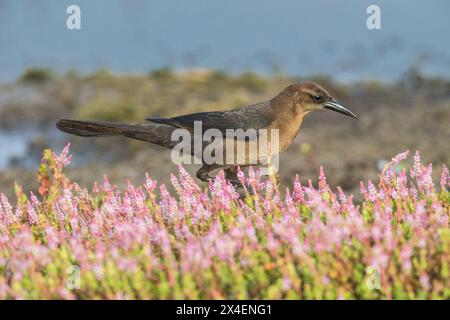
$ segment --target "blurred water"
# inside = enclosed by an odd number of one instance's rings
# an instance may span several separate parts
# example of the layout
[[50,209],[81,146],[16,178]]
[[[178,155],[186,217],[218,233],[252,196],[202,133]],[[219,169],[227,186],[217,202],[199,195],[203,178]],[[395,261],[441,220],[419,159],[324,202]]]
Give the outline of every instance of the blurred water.
[[[330,74],[343,81],[364,78],[395,79],[420,59],[423,63],[423,70],[428,73],[446,76],[450,75],[450,41],[446,41],[450,27],[450,2],[446,0],[425,1],[391,0],[300,1],[296,0],[226,0],[154,1],[86,0],[0,0],[0,81],[15,79],[25,68],[33,66],[50,67],[60,70],[75,69],[86,73],[99,68],[109,68],[119,72],[142,72],[168,65],[176,68],[197,67],[212,67],[235,71],[250,69],[266,72],[278,67],[292,74],[307,75],[313,73]],[[374,2],[381,7],[382,30],[370,31],[366,28],[366,8]],[[71,31],[66,28],[66,7],[74,3],[81,7],[82,30]]]
[[11,159],[14,158],[21,158],[26,155],[29,136],[28,134],[17,132],[8,132],[0,131],[0,170],[7,168]]

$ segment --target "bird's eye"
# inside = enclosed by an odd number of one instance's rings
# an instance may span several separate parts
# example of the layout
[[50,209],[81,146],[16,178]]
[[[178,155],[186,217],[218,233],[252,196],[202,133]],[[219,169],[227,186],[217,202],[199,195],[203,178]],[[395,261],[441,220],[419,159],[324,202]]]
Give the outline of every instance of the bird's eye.
[[323,97],[319,95],[314,95],[313,98],[314,102],[319,103],[321,103],[323,101]]

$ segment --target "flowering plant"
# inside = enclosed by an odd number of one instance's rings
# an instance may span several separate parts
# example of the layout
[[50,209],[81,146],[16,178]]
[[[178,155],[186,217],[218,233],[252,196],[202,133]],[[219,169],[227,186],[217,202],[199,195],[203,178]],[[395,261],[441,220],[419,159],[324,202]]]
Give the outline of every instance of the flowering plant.
[[338,187],[336,192],[328,185],[322,167],[316,188],[310,180],[306,186],[296,177],[292,188],[282,192],[270,180],[262,181],[259,172],[250,169],[247,176],[240,172],[238,176],[245,188],[243,197],[220,173],[205,190],[180,166],[178,176],[171,176],[174,193],[147,176],[143,185],[137,186],[130,183],[124,192],[110,184],[107,178],[89,191],[66,177],[62,169],[70,163],[69,146],[59,155],[45,150],[38,174],[39,194],[27,194],[16,184],[17,199],[13,206],[4,194],[0,194],[0,299],[123,299],[199,299],[362,299],[450,299],[450,232],[449,228],[450,184],[448,169],[444,166],[439,186],[433,185],[431,165],[422,165],[418,151],[411,169],[398,172],[392,167],[407,158],[407,152],[394,157],[379,176],[379,183],[361,183],[362,202],[358,204]]

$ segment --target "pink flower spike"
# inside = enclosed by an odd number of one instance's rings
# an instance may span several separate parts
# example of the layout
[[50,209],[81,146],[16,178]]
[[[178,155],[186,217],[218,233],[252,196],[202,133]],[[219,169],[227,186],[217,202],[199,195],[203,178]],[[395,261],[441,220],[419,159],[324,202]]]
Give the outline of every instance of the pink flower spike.
[[38,223],[38,217],[36,212],[34,208],[31,204],[32,203],[28,203],[27,208],[28,220],[29,224],[33,225]]
[[328,191],[329,188],[328,187],[326,180],[326,175],[325,177],[323,166],[320,166],[319,184],[319,191],[323,193],[324,192]]
[[293,189],[292,197],[294,201],[298,203],[302,203],[304,200],[304,193],[303,188],[299,179],[298,173],[295,177]]
[[402,161],[406,159],[409,154],[409,150],[407,150],[404,152],[399,154],[392,158],[392,160],[391,160],[393,164],[397,164]]
[[445,191],[450,185],[450,180],[449,171],[446,165],[444,163],[441,175],[440,182],[441,191]]
[[410,175],[412,178],[420,176],[422,170],[420,154],[418,150],[417,150],[414,156],[414,164],[410,172]]
[[70,162],[72,157],[69,153],[70,147],[70,141],[64,148],[60,155],[55,157],[57,165],[60,168],[62,168],[66,166],[71,163]]

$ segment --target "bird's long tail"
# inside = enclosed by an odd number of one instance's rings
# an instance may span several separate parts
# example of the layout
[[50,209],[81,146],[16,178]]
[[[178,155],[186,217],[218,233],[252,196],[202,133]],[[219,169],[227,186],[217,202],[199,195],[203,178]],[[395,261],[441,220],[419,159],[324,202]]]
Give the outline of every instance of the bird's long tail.
[[173,147],[177,142],[170,141],[172,133],[175,128],[164,124],[127,124],[111,122],[89,121],[72,120],[62,119],[56,124],[57,128],[64,132],[78,136],[89,137],[111,136],[120,135],[136,139],[145,141],[169,148]]

